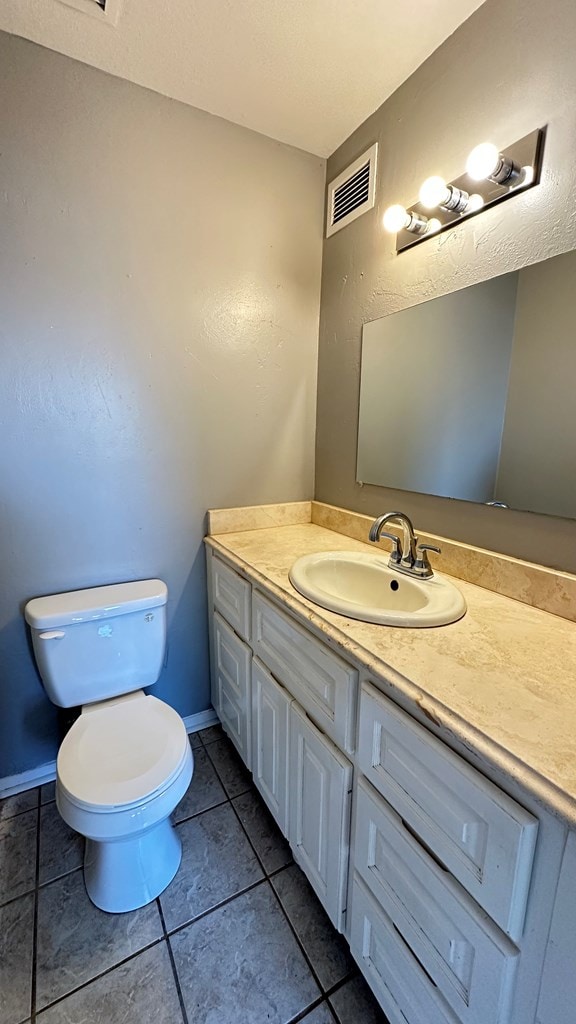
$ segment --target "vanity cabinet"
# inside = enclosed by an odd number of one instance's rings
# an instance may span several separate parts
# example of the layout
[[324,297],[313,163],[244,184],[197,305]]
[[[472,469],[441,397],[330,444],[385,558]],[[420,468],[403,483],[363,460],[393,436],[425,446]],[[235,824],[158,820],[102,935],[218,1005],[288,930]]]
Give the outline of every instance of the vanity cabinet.
[[[345,933],[354,957],[392,1024],[570,1024],[569,1012],[554,1020],[546,1008],[559,1004],[554,992],[560,958],[549,957],[541,1016],[535,1015],[566,830],[541,808],[537,816],[506,792],[480,771],[451,748],[386,695],[376,679],[355,666],[259,587],[235,572],[208,547],[213,701],[224,728],[254,776],[253,780],[336,928]],[[557,908],[558,934],[565,934],[571,914]],[[568,864],[576,860],[573,843]]]

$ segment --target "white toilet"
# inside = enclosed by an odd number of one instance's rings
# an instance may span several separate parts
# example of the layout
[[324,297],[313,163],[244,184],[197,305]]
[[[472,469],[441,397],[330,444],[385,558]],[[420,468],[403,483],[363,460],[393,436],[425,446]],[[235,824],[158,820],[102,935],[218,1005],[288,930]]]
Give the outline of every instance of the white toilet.
[[193,770],[193,757],[183,721],[176,711],[160,700],[142,691],[156,683],[165,658],[167,585],[156,579],[119,584],[37,598],[26,604],[25,617],[31,628],[36,660],[48,697],[61,708],[82,705],[82,713],[65,737],[58,753],[56,799],[62,819],[86,838],[84,872],[87,891],[95,906],[112,913],[130,911],[148,903],[164,890],[174,876],[181,860],[181,844],[169,817],[189,786]]

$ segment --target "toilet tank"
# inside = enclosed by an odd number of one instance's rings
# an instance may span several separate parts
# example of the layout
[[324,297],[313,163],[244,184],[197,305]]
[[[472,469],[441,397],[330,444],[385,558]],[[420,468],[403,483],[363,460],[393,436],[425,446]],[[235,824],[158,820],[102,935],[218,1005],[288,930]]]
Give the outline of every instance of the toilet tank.
[[48,696],[57,706],[68,707],[92,703],[153,685],[158,679],[164,660],[166,644],[166,613],[167,587],[161,580],[153,579],[118,584],[36,598],[28,602],[25,608],[25,617],[31,628],[35,658]]

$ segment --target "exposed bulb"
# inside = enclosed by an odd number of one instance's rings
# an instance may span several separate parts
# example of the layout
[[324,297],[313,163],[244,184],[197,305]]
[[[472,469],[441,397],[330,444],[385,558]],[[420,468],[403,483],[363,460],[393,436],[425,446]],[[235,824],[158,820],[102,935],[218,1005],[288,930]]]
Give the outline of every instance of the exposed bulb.
[[450,199],[450,191],[445,181],[439,176],[432,176],[425,180],[420,189],[419,194],[419,199],[422,205],[426,209],[433,209],[442,205]]
[[529,185],[533,183],[534,177],[534,167],[530,165],[525,165],[527,166],[522,167],[522,176],[521,180],[519,184],[524,187]]
[[389,207],[385,212],[383,218],[383,225],[386,231],[393,233],[397,233],[402,230],[408,227],[411,221],[410,216],[405,208],[401,204],[396,204]]
[[427,223],[426,228],[426,234],[431,234],[435,233],[441,229],[442,225],[441,221],[436,218],[430,218]]
[[484,201],[483,197],[479,194],[476,193],[469,196],[466,208],[466,213],[470,213],[475,212],[481,209],[484,205]]
[[501,159],[498,148],[493,143],[482,143],[475,147],[469,154],[466,165],[466,170],[469,177],[476,181],[483,180],[490,177],[498,169]]

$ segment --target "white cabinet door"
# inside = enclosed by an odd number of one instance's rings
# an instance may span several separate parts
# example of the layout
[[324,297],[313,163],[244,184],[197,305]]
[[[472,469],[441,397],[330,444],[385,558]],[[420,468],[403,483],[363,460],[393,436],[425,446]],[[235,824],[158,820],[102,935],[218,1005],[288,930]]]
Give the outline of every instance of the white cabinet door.
[[289,839],[295,860],[304,871],[336,928],[342,932],[348,867],[352,766],[331,741],[318,730],[294,702],[290,711],[290,750]]
[[255,658],[252,667],[252,769],[254,782],[284,835],[288,832],[288,802],[287,798],[289,714],[292,701],[289,695]]
[[246,765],[251,768],[251,704],[250,693],[251,653],[250,648],[239,639],[227,623],[215,611],[214,616],[214,648],[213,687],[217,692],[217,709],[223,727],[236,747]]

